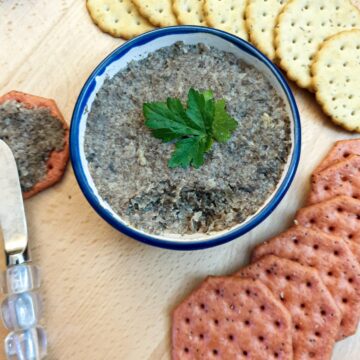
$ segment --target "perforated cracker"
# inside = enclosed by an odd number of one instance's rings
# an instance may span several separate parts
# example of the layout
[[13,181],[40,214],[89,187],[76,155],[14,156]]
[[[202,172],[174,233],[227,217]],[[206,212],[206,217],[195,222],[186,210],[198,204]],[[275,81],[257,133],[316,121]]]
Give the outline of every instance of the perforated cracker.
[[331,295],[322,281],[317,271],[309,267],[303,266],[296,262],[270,255],[264,257],[256,262],[239,271],[236,275],[243,277],[248,277],[259,280],[264,283],[289,311],[292,317],[293,328],[292,331],[293,341],[294,359],[308,359],[321,360],[330,359],[335,341],[338,333],[341,315]]
[[172,0],[132,0],[138,9],[142,16],[149,20],[154,26],[166,27],[167,26],[174,26],[178,24],[177,20],[173,12],[172,7]]
[[[348,336],[353,335],[356,331],[360,316],[360,266],[355,257],[345,242],[341,239],[324,233],[324,232],[300,226],[293,226],[293,227],[268,241],[265,242],[256,247],[252,256],[252,261],[254,262],[267,255],[274,255],[283,258],[295,261],[303,265],[312,267],[317,270],[322,280],[332,295],[341,312],[341,318],[340,329],[337,339],[341,339]],[[336,251],[338,255],[333,255]]]
[[292,0],[286,4],[279,16],[275,31],[275,38],[276,56],[279,58],[281,67],[286,71],[289,78],[295,81],[299,86],[311,89],[312,85],[310,67],[315,55],[323,41],[330,36],[344,30],[360,27],[360,11],[348,0],[319,0],[315,1],[307,0]]
[[173,0],[173,10],[176,16],[179,23],[183,25],[194,25],[207,26],[203,10],[203,4],[204,0]]
[[210,26],[226,31],[242,38],[246,40],[248,39],[248,35],[245,23],[245,11],[247,0],[204,0],[204,14],[207,22]]
[[337,141],[327,155],[314,171],[314,173],[319,172],[336,163],[347,158],[351,155],[360,155],[360,139],[353,139],[349,140],[343,140]]
[[315,228],[346,240],[360,244],[360,200],[345,196],[338,196],[323,202],[308,206],[299,210],[296,215],[295,220],[296,224],[308,227]]
[[286,360],[293,359],[292,354],[291,321],[290,314],[283,306],[261,282],[237,277],[209,277],[188,298],[177,307],[173,314],[172,337],[172,360],[197,359],[247,359],[258,360],[262,359],[273,360],[279,359]]
[[274,31],[276,23],[277,17],[288,0],[249,0],[246,9],[246,23],[249,33],[249,37],[252,43],[261,51],[273,61],[275,57],[274,36]]
[[121,37],[125,39],[129,39],[151,30],[154,28],[145,18],[141,16],[134,4],[129,0],[87,0],[86,3],[88,11],[94,23],[103,31],[117,37]]
[[[317,53],[311,68],[313,76],[312,81],[316,96],[325,113],[329,115],[334,122],[348,130],[353,131],[360,132],[360,98],[359,87],[360,65],[360,29],[354,30],[344,31],[329,38],[322,44],[321,48]],[[360,22],[357,26],[360,28]]]
[[360,155],[351,155],[346,159],[341,161],[331,166],[320,172],[313,174],[311,181],[311,189],[308,202],[310,204],[314,204],[331,198],[338,195],[345,195],[359,199],[360,199]]

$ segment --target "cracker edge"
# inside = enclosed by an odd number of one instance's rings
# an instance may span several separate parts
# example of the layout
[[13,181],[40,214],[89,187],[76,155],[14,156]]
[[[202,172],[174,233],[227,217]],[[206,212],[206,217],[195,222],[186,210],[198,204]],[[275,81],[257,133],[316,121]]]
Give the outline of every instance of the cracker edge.
[[287,10],[295,0],[289,0],[287,4],[286,3],[278,16],[274,30],[274,39],[275,57],[279,65],[285,72],[287,76],[290,80],[295,82],[298,86],[302,88],[307,89],[312,92],[314,92],[311,81],[308,85],[299,79],[293,71],[289,69],[282,58],[281,54],[283,53],[281,44],[280,39],[279,24],[282,18],[284,17]]
[[[111,30],[102,26],[100,22],[96,20],[96,14],[94,17],[94,14],[88,4],[89,0],[86,0],[86,7],[92,21],[102,32],[110,35],[116,38],[121,38],[127,40],[129,40],[137,36],[141,35],[141,33],[137,35],[131,34],[128,32],[121,32],[121,34],[118,34]],[[150,31],[151,29],[149,30],[145,30],[143,33]],[[148,22],[146,17],[144,20]],[[149,26],[152,26],[151,22],[150,24],[149,22]]]
[[[64,148],[60,151],[52,150],[46,163],[48,170],[45,177],[39,181],[29,190],[22,193],[25,200],[51,187],[57,183],[60,182],[64,175],[69,161],[69,127],[56,103],[54,99],[43,97],[26,93],[20,91],[12,90],[1,96],[0,97],[0,105],[7,101],[15,101],[25,106],[30,104],[30,108],[46,108],[50,110],[52,116],[56,118],[62,125],[65,131],[64,142]],[[54,162],[57,164],[58,160],[61,165],[50,168]],[[37,102],[37,106],[32,106],[35,104],[30,101],[30,99]]]
[[178,20],[173,10],[173,4],[172,0],[170,0],[171,6],[172,7],[170,7],[172,11],[176,21],[176,23],[172,24],[166,24],[160,20],[158,20],[155,16],[151,16],[144,11],[144,7],[142,5],[142,1],[140,0],[131,0],[134,5],[137,9],[141,16],[148,20],[151,24],[152,25],[156,27],[163,27],[174,26],[178,25]]
[[[210,12],[208,6],[208,2],[209,1],[205,0],[203,2],[203,10],[205,22],[208,25],[214,28],[220,28],[216,25],[215,25],[210,16]],[[237,36],[246,41],[249,41],[250,35],[248,27],[246,23],[246,10],[248,6],[248,1],[246,0],[246,3],[245,8],[243,14],[243,21],[244,29],[246,37],[241,37],[234,33],[230,33],[233,35]]]
[[[256,47],[272,61],[274,62],[276,59],[275,47],[274,40],[274,33],[273,36],[273,46],[274,52],[273,54],[269,54],[269,52],[265,50],[259,42],[254,37],[251,29],[250,16],[251,8],[254,4],[249,0],[247,2],[247,4],[245,10],[245,24],[247,31],[249,39],[254,46]],[[276,29],[273,29],[273,34],[275,30]]]
[[[325,40],[321,45],[314,58],[310,70],[311,72],[312,86],[314,90],[316,99],[321,107],[324,113],[337,125],[342,127],[348,131],[360,133],[360,125],[355,129],[351,127],[346,125],[343,120],[334,115],[333,115],[324,98],[320,95],[318,86],[316,85],[316,81],[317,77],[319,64],[318,61],[321,54],[323,50],[327,48],[332,40],[341,37],[345,34],[354,32],[358,32],[360,36],[360,29],[356,28],[352,28],[354,29],[342,31],[327,38]],[[357,8],[353,5],[356,10],[360,12]]]
[[[360,138],[352,138],[354,139],[349,138],[351,139],[338,140],[334,142],[334,143],[327,153],[313,171],[312,175],[313,175],[320,172],[333,165],[345,159],[339,158],[335,160],[333,153],[334,153],[336,148],[341,145],[347,143],[347,142],[358,141],[360,142]],[[330,164],[331,165],[324,166],[325,161],[328,162],[328,159],[331,154],[333,159]],[[353,153],[349,153],[349,155],[360,155],[360,152],[359,154]]]
[[[181,12],[178,6],[178,1],[180,0],[172,0],[172,8],[176,18],[180,26],[181,25],[188,25],[190,24],[186,21],[182,19]],[[205,23],[201,26],[204,26],[208,25],[207,22],[206,17],[204,17],[205,21]]]

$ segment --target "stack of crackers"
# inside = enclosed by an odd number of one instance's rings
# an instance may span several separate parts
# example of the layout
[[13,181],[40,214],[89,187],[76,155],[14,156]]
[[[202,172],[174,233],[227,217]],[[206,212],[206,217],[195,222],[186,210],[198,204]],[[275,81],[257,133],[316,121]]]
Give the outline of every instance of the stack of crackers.
[[248,34],[245,22],[245,12],[247,0],[133,0],[86,0],[87,8],[94,22],[98,25],[100,29],[114,36],[128,39],[141,34],[157,27],[162,27],[178,25],[187,25],[210,26],[232,33],[248,41]]
[[300,86],[316,93],[316,97],[325,112],[337,124],[348,130],[360,132],[360,101],[358,87],[358,79],[360,75],[360,13],[350,0],[184,0],[87,0],[87,8],[94,22],[104,31],[114,36],[128,39],[157,27],[184,24],[209,26],[223,30],[250,41],[272,60],[278,63],[290,79],[294,81]]
[[252,263],[229,277],[209,277],[182,303],[176,308],[173,317],[173,359],[316,359],[320,360],[330,359],[335,342],[355,334],[360,317],[360,139],[337,142],[323,161],[315,170],[312,176],[311,189],[307,205],[296,213],[295,225],[283,233],[256,247],[252,256]]

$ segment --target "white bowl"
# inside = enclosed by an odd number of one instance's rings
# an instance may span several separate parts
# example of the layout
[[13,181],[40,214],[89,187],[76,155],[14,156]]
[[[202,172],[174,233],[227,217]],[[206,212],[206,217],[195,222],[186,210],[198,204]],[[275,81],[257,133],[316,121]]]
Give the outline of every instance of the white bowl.
[[[225,32],[211,28],[192,26],[175,26],[152,31],[127,42],[114,51],[100,63],[87,80],[77,100],[72,119],[70,137],[70,146],[71,158],[75,174],[82,191],[95,210],[110,224],[125,234],[145,243],[170,249],[187,250],[201,249],[225,243],[247,233],[265,219],[277,206],[287,191],[295,175],[300,157],[301,141],[301,128],[299,114],[294,97],[285,79],[279,70],[268,58],[246,41]],[[291,135],[292,143],[291,152],[279,183],[273,193],[256,213],[252,215],[244,222],[224,231],[207,234],[181,235],[173,235],[159,236],[146,233],[133,227],[121,218],[113,211],[108,203],[102,199],[97,190],[89,171],[84,149],[84,139],[88,113],[97,93],[107,77],[112,77],[120,70],[126,67],[130,61],[142,59],[155,50],[172,45],[179,41],[189,44],[202,43],[233,54],[260,70],[274,87],[283,99],[291,122]]]

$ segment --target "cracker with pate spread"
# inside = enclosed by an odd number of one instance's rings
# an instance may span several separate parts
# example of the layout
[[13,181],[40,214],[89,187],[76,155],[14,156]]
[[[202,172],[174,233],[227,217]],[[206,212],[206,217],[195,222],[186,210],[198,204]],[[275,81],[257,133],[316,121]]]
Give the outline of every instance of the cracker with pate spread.
[[24,198],[28,198],[49,187],[61,180],[69,158],[69,128],[56,104],[54,100],[44,98],[16,91],[12,91],[0,97],[0,138],[6,142],[12,150],[17,163]]

